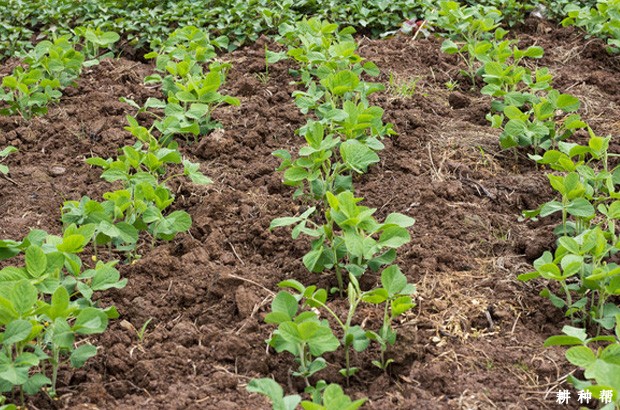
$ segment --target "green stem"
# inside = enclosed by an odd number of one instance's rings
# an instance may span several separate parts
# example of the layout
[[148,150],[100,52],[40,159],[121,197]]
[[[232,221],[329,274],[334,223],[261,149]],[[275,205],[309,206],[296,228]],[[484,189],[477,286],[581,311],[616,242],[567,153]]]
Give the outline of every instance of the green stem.
[[565,196],[563,196],[562,211],[562,221],[563,231],[563,236],[568,236],[567,233],[567,229],[566,225],[567,221],[567,211],[566,209],[567,205],[566,203],[567,201]]
[[307,370],[306,357],[306,351],[305,349],[306,345],[305,343],[301,343],[300,348],[300,366],[304,374],[303,378],[306,384],[306,386],[310,386],[310,384],[307,376],[306,375]]
[[343,330],[347,329],[346,325],[345,325],[335,313],[335,312],[322,302],[313,298],[308,298],[318,305],[323,308],[335,319],[338,324]]
[[335,260],[336,261],[335,266],[335,271],[338,284],[339,292],[339,293],[342,298],[343,294],[344,288],[343,282],[343,279],[339,264],[337,260],[337,253],[335,248],[333,248],[334,261]]
[[182,174],[174,174],[165,179],[161,184],[162,185],[164,185],[169,181],[174,178],[180,177],[185,175],[181,173]]
[[347,343],[345,346],[345,355],[346,373],[346,377],[347,387],[351,386],[350,385],[350,347]]
[[560,283],[566,295],[566,299],[567,305],[570,311],[571,311],[570,316],[571,321],[574,325],[574,317],[572,309],[572,298],[570,292],[567,285],[565,281],[561,281]]
[[[597,317],[599,320],[604,318],[604,306],[607,297],[603,289],[599,294],[598,306],[597,313]],[[601,324],[597,324],[597,336],[599,336],[601,328]]]
[[[351,326],[351,323],[356,310],[361,300],[361,298],[357,295],[357,291],[353,290],[356,292],[357,297],[355,299],[354,303],[349,306],[349,310],[346,322],[343,328],[344,332],[345,342],[345,356],[346,374],[347,386],[351,385],[350,384],[350,349],[351,345],[346,342],[346,336]],[[353,289],[355,287],[350,285],[349,289]]]
[[60,353],[60,349],[54,345],[53,350],[52,375],[52,382],[50,392],[50,396],[55,397],[56,395],[56,388],[58,369],[60,364],[59,361]]

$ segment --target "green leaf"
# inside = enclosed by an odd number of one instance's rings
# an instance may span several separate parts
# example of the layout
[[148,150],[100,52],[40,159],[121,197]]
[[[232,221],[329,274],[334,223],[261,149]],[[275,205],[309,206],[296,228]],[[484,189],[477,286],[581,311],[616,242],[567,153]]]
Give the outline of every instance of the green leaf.
[[379,256],[368,261],[368,265],[370,269],[374,272],[378,271],[381,266],[389,264],[393,262],[396,258],[396,252],[393,248]]
[[569,336],[574,337],[584,342],[587,340],[587,333],[585,329],[566,325],[561,329],[563,333]]
[[26,251],[25,256],[26,268],[28,272],[32,277],[37,278],[41,276],[46,270],[47,266],[47,259],[45,254],[41,248],[35,245],[31,245]]
[[298,303],[296,298],[288,292],[282,291],[276,295],[271,305],[272,312],[266,315],[264,321],[267,323],[279,324],[286,321],[292,321],[297,312],[298,308]]
[[157,235],[173,235],[180,232],[186,232],[191,228],[192,222],[190,215],[184,211],[175,211],[170,214],[166,216],[162,223],[160,223],[157,229]]
[[209,178],[203,174],[199,172],[193,172],[188,174],[188,176],[193,183],[201,185],[208,185],[213,183],[213,181]]
[[366,74],[367,74],[372,77],[376,77],[380,75],[380,71],[376,64],[372,62],[368,61],[363,64],[363,68]]
[[398,226],[392,226],[394,225],[384,228],[380,236],[378,243],[381,247],[397,248],[409,242],[411,239],[409,232],[405,229]]
[[391,298],[399,294],[407,285],[407,280],[404,274],[402,273],[397,265],[392,265],[383,270],[381,274],[381,282],[383,287],[388,293]]
[[444,40],[441,46],[441,51],[448,54],[454,54],[458,52],[458,46],[452,41],[448,39]]
[[65,317],[68,309],[69,309],[70,297],[68,292],[64,286],[59,286],[55,291],[52,296],[51,305],[48,311],[48,315],[52,321],[59,317]]
[[82,310],[76,319],[73,329],[77,334],[93,334],[102,333],[106,328],[108,324],[108,319],[106,314],[102,310],[95,308],[89,307]]
[[580,106],[580,102],[578,98],[568,94],[561,94],[557,99],[556,104],[557,108],[562,110],[566,112],[570,112],[577,111]]
[[415,307],[415,303],[413,303],[411,296],[402,296],[397,298],[391,302],[391,309],[392,317],[395,318],[398,316]]
[[359,76],[351,70],[342,70],[344,71],[339,71],[326,77],[321,80],[321,84],[325,86],[332,94],[337,95],[343,95],[349,92],[354,91],[360,82]]
[[379,156],[366,145],[356,140],[347,140],[340,145],[340,153],[344,163],[359,174],[366,173],[369,165],[380,162]]
[[0,270],[0,282],[4,286],[8,286],[12,282],[17,282],[23,279],[27,279],[28,277],[26,273],[23,268],[19,268],[11,266],[6,267]]
[[524,51],[524,55],[525,57],[534,58],[542,58],[544,54],[544,50],[542,47],[538,46],[530,46]]
[[70,360],[71,364],[74,368],[78,368],[82,367],[87,360],[93,357],[97,354],[97,348],[90,344],[82,344],[72,352],[70,356]]
[[540,215],[541,217],[545,217],[550,215],[563,209],[563,205],[560,202],[556,201],[551,201],[542,205],[541,209],[540,210]]
[[517,279],[524,282],[535,279],[541,276],[539,272],[533,271],[534,272],[530,272],[518,275]]
[[95,274],[92,278],[91,284],[90,286],[93,291],[100,291],[115,288],[119,289],[124,288],[127,282],[127,279],[120,280],[120,274],[118,270],[111,266],[104,264],[98,264],[95,270]]
[[12,302],[16,312],[22,316],[31,311],[38,298],[38,292],[36,288],[27,280],[22,280],[17,282],[13,289],[11,297]]
[[0,297],[0,324],[8,324],[13,320],[19,318],[19,314],[15,309],[13,303],[9,300],[1,296]]
[[132,225],[128,223],[124,222],[119,222],[115,225],[119,232],[119,236],[124,243],[133,244],[138,241],[139,233],[137,229]]
[[295,290],[300,293],[303,293],[306,289],[302,283],[294,279],[288,279],[290,280],[285,280],[278,283],[278,287],[283,288],[290,288]]
[[389,298],[389,294],[386,290],[382,288],[372,289],[371,291],[365,292],[362,296],[362,300],[368,303],[376,304],[380,304],[384,302]]
[[308,178],[309,174],[307,170],[303,168],[295,166],[286,170],[284,174],[284,181],[298,182],[302,181]]
[[[587,199],[583,198],[577,198],[571,201],[567,207],[567,212],[572,215],[578,217],[585,217],[583,218],[593,217],[595,213],[595,208]],[[541,214],[542,217],[542,211]]]
[[583,257],[577,255],[567,254],[562,259],[560,263],[563,271],[563,277],[571,276],[575,274],[580,271],[583,265]]
[[319,248],[311,251],[304,255],[303,260],[304,266],[310,271],[316,273],[324,271],[324,266],[321,262],[323,253],[323,247]]
[[37,373],[29,377],[28,381],[23,385],[24,392],[29,395],[34,395],[38,393],[44,386],[53,384],[48,377],[41,373]]
[[347,332],[344,337],[345,344],[353,346],[354,350],[359,352],[365,351],[368,347],[370,343],[370,339],[366,335],[366,333],[361,326],[357,325],[349,328]]
[[2,344],[5,346],[9,346],[16,343],[21,342],[27,339],[31,332],[33,327],[29,321],[25,320],[15,320],[6,325],[3,335],[2,340]]
[[269,64],[274,64],[280,61],[288,58],[286,54],[286,52],[273,52],[267,49],[265,51],[265,55],[266,63]]
[[66,253],[76,254],[77,253],[82,252],[84,246],[87,242],[87,239],[82,235],[75,234],[77,235],[69,235],[63,238],[62,243],[57,246],[58,251]]
[[571,336],[559,335],[555,335],[557,336],[552,336],[546,339],[544,343],[544,347],[555,346],[578,345],[582,345],[582,341],[579,339]]
[[4,380],[16,386],[26,383],[28,379],[29,367],[23,366],[19,367],[10,362],[6,363],[0,363],[0,380]]
[[356,278],[360,278],[366,271],[366,267],[354,264],[348,264],[344,267],[348,272]]
[[246,388],[250,392],[263,394],[269,398],[272,402],[273,410],[295,410],[302,398],[298,395],[293,395],[284,397],[283,389],[278,383],[271,379],[267,378],[260,379],[254,379],[249,382]]
[[400,213],[392,213],[387,216],[383,224],[392,224],[397,225],[403,228],[406,228],[411,226],[415,223],[415,219]]
[[326,323],[320,324],[310,321],[309,321],[298,324],[299,332],[303,340],[307,341],[310,351],[313,356],[318,357],[327,352],[332,352],[338,349],[340,343]]
[[17,152],[18,150],[18,149],[12,146],[8,146],[1,150],[0,151],[0,157],[5,157],[12,153]]
[[344,232],[344,240],[346,248],[348,252],[352,257],[357,258],[363,258],[365,251],[364,242],[364,238],[359,236],[357,232],[353,230],[348,230]]
[[586,368],[595,363],[597,359],[595,354],[593,353],[591,349],[585,346],[574,346],[576,347],[569,348],[566,352],[566,357],[569,362],[574,365],[579,367]]
[[580,254],[580,249],[579,245],[575,239],[567,236],[564,236],[558,239],[558,241],[559,245],[566,249],[568,251],[573,254],[578,255]]
[[301,405],[304,410],[355,410],[361,407],[367,400],[366,398],[357,400],[353,402],[343,391],[341,386],[337,384],[331,384],[324,389],[322,396],[323,405],[307,401],[303,401]]
[[57,318],[48,329],[48,333],[50,330],[52,333],[52,340],[54,344],[61,348],[71,349],[75,340],[75,334],[67,322],[66,318]]
[[284,217],[280,218],[277,218],[271,221],[269,229],[271,230],[278,227],[282,227],[291,225],[301,221],[301,217]]
[[[318,289],[309,296],[307,296],[306,304],[311,307],[320,308],[318,307],[323,307],[327,299],[327,291],[324,289]],[[307,291],[309,288],[305,290]]]

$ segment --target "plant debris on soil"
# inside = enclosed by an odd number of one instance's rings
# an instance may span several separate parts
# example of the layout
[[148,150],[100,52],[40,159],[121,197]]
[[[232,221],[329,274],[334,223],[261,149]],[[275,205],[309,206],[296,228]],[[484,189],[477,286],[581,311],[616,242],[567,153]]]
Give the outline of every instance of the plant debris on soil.
[[[546,337],[559,334],[567,319],[539,294],[542,284],[517,282],[516,276],[531,269],[531,262],[553,245],[554,218],[521,222],[521,211],[535,208],[553,196],[544,171],[525,156],[499,150],[498,133],[484,120],[491,100],[468,88],[468,80],[459,77],[459,60],[440,51],[440,40],[399,36],[381,41],[359,38],[361,55],[379,65],[387,90],[374,95],[374,103],[385,109],[385,120],[393,123],[398,135],[386,141],[380,163],[355,183],[367,206],[378,208],[378,220],[395,211],[415,217],[411,242],[400,249],[398,263],[410,282],[418,285],[417,306],[397,326],[398,340],[390,355],[395,361],[386,374],[369,364],[373,350],[352,358],[361,369],[346,391],[354,398],[369,397],[368,409],[556,409],[555,393],[570,370],[561,349],[542,347]],[[280,281],[289,278],[330,287],[334,279],[309,273],[300,260],[310,244],[306,240],[291,241],[288,229],[268,231],[272,219],[297,213],[300,205],[291,200],[292,190],[283,185],[272,150],[302,145],[294,132],[304,121],[290,95],[295,89],[285,61],[269,67],[268,80],[258,75],[264,71],[265,38],[255,44],[220,57],[233,63],[224,91],[241,99],[241,107],[225,107],[214,114],[224,127],[180,149],[215,182],[206,188],[185,183],[176,185],[177,207],[190,213],[194,222],[190,233],[154,247],[141,246],[142,259],[118,267],[129,282],[125,289],[110,291],[100,303],[116,305],[121,315],[105,334],[92,338],[99,352],[83,369],[59,374],[59,400],[53,401],[41,394],[31,400],[32,408],[111,409],[269,409],[266,398],[246,392],[245,385],[254,377],[273,377],[290,392],[303,390],[303,385],[289,376],[293,358],[268,351],[265,342],[273,328],[262,320]],[[123,128],[132,107],[118,101],[121,96],[141,102],[159,93],[141,82],[154,68],[142,62],[119,58],[88,69],[49,114],[27,122],[16,116],[0,118],[0,146],[13,145],[20,149],[9,158],[10,179],[0,177],[0,238],[21,239],[32,227],[58,234],[62,231],[59,211],[64,200],[77,200],[85,195],[98,200],[109,186],[83,159],[93,156],[109,157],[133,138]],[[582,115],[600,136],[620,131],[620,59],[608,55],[601,40],[585,40],[580,32],[532,19],[515,34],[525,45],[538,44],[546,50],[540,65],[548,66],[555,77],[555,86],[582,99]],[[417,80],[413,96],[402,95],[388,85],[390,73],[395,82]],[[381,314],[369,307],[359,311],[356,321],[381,321]],[[320,375],[328,381],[342,381],[335,363]],[[380,279],[366,274],[361,286],[369,287]],[[460,86],[450,92],[444,83],[457,80]],[[142,339],[137,332],[150,319]],[[343,361],[332,354],[327,362]]]

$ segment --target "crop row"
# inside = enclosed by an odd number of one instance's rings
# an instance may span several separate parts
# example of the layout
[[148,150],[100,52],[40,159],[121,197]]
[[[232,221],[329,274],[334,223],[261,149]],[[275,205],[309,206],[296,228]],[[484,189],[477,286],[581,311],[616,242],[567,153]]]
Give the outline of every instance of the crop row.
[[[40,42],[31,50],[27,53],[21,53],[22,61],[13,71],[11,75],[3,77],[0,89],[0,115],[9,115],[20,114],[23,118],[28,119],[35,115],[42,115],[46,113],[48,104],[57,101],[61,98],[63,89],[75,84],[75,80],[80,76],[83,67],[88,67],[99,63],[100,59],[110,56],[106,53],[100,53],[101,47],[107,47],[119,40],[118,34],[111,32],[104,32],[83,27],[78,27],[74,37],[64,36],[56,38],[52,41],[45,40]],[[79,43],[81,51],[77,50]]]
[[[11,0],[0,0],[0,6],[4,11],[3,24],[0,28],[0,58],[13,56],[15,52],[31,49],[31,38],[52,40],[58,36],[73,36],[79,26],[96,27],[100,30],[121,33],[123,46],[128,45],[136,49],[151,48],[163,39],[168,37],[176,27],[195,25],[217,36],[223,36],[230,39],[227,49],[233,49],[255,40],[262,34],[275,34],[282,23],[293,24],[304,16],[314,16],[356,27],[373,36],[383,35],[398,27],[404,22],[423,16],[437,7],[437,2],[427,0],[405,1],[340,2],[323,0],[313,1],[291,1],[254,0],[247,3],[239,0],[213,1],[174,0],[165,3],[141,0],[122,5],[110,0],[89,0],[77,2],[66,0],[31,1]],[[544,3],[552,16],[560,19],[567,18],[563,23],[576,25],[587,28],[592,34],[611,38],[610,46],[618,39],[617,16],[618,0],[601,0],[593,7],[593,1],[569,2],[565,0],[549,0]],[[481,1],[465,0],[466,4],[498,7],[503,11],[504,22],[511,26],[523,21],[527,14],[540,5],[538,1],[498,0],[485,0]]]
[[167,37],[176,27],[195,25],[217,36],[224,36],[231,39],[228,48],[232,49],[255,40],[263,33],[274,34],[282,22],[293,23],[304,16],[318,16],[359,27],[376,36],[398,26],[403,21],[418,13],[426,1],[395,1],[351,2],[347,3],[324,0],[312,1],[300,1],[286,0],[277,2],[270,0],[238,1],[209,1],[179,0],[164,2],[141,0],[123,4],[110,0],[89,0],[77,2],[69,0],[38,0],[34,1],[0,0],[0,7],[3,11],[3,24],[0,28],[0,57],[12,56],[14,52],[30,47],[31,38],[46,39],[58,35],[68,35],[75,26],[99,27],[103,30],[121,33],[125,43],[137,49],[146,48],[152,42],[158,42]]
[[[302,259],[309,272],[332,275],[335,281],[333,289],[320,289],[316,285],[306,286],[296,280],[284,280],[278,287],[286,288],[275,296],[264,322],[277,326],[267,343],[277,352],[289,352],[299,367],[292,372],[293,376],[302,378],[312,401],[301,401],[300,395],[284,396],[282,388],[272,379],[255,379],[248,384],[248,391],[266,394],[277,409],[295,409],[300,402],[304,409],[344,408],[353,409],[360,407],[367,399],[352,400],[344,393],[340,384],[316,380],[320,372],[328,366],[323,354],[343,350],[344,362],[339,372],[347,381],[361,369],[352,364],[351,351],[364,352],[375,342],[379,349],[379,357],[371,363],[385,371],[392,361],[389,357],[389,348],[396,343],[395,319],[415,306],[412,297],[415,290],[395,263],[397,248],[411,240],[407,228],[414,224],[413,218],[393,212],[382,223],[374,218],[375,209],[359,205],[363,198],[355,197],[353,181],[380,160],[378,154],[384,147],[380,140],[394,134],[392,126],[383,122],[383,110],[369,102],[370,95],[384,89],[382,85],[365,80],[365,77],[378,75],[379,71],[375,64],[359,57],[351,26],[340,30],[337,25],[314,18],[280,26],[280,42],[288,47],[287,52],[271,53],[272,60],[288,57],[299,67],[293,71],[302,89],[294,92],[293,96],[299,109],[310,117],[296,132],[306,140],[295,156],[284,149],[272,153],[282,161],[278,171],[283,171],[283,184],[297,188],[292,197],[305,203],[308,209],[300,215],[278,218],[272,221],[271,229],[293,225],[292,236],[294,240],[303,234],[312,240],[310,249]],[[373,330],[359,324],[356,313],[362,304],[381,308],[383,321]],[[380,286],[364,291],[358,282],[361,276],[380,271]],[[334,307],[330,297],[345,296],[349,307],[343,313]],[[319,312],[326,315],[330,320],[320,319]]]
[[[22,241],[0,240],[0,260],[11,259],[21,253],[23,262],[0,269],[0,324],[2,328],[0,335],[0,409],[16,409],[14,404],[5,404],[6,395],[13,396],[13,401],[24,404],[25,396],[44,390],[53,398],[56,394],[58,369],[67,363],[74,367],[80,367],[97,352],[96,346],[82,341],[80,337],[104,332],[110,320],[120,316],[113,306],[103,309],[93,299],[94,293],[125,286],[126,282],[115,267],[118,261],[100,262],[90,268],[84,264],[79,255],[95,235],[91,225],[79,227],[75,224],[66,224],[60,237],[41,230],[32,230]],[[75,40],[62,36],[53,41],[42,41],[23,57],[22,63],[15,68],[12,74],[3,78],[0,96],[5,105],[1,112],[4,116],[18,114],[25,118],[46,113],[48,104],[60,98],[65,87],[74,85],[84,66],[96,65],[103,56],[98,53],[100,44],[94,31],[83,29],[84,41],[79,52]],[[0,155],[4,157],[17,149],[7,146]],[[113,34],[108,34],[108,41],[115,41]],[[3,174],[8,174],[8,167],[0,169]]]
[[589,4],[583,5],[571,3],[564,5],[562,25],[579,27],[585,30],[589,36],[595,36],[606,40],[610,52],[615,53],[620,52],[620,1],[616,0],[598,0],[595,5]]
[[[0,240],[0,261],[23,254],[23,264],[3,268],[0,272],[0,343],[0,409],[16,409],[14,404],[4,404],[8,396],[23,406],[25,397],[45,389],[50,397],[55,397],[58,369],[67,363],[78,368],[96,353],[97,347],[78,339],[82,336],[105,332],[110,319],[118,318],[119,314],[114,307],[102,308],[93,299],[94,293],[125,286],[127,282],[115,267],[119,261],[102,262],[98,251],[99,247],[106,246],[125,253],[129,262],[138,257],[139,238],[144,234],[150,237],[152,246],[157,240],[171,240],[179,233],[189,230],[192,222],[189,214],[180,210],[168,212],[176,198],[167,183],[184,176],[198,185],[212,182],[199,171],[199,165],[181,157],[175,137],[205,133],[216,125],[211,118],[212,109],[223,103],[238,104],[236,99],[222,95],[217,91],[225,78],[225,64],[212,63],[207,73],[202,65],[215,56],[214,45],[205,33],[193,27],[185,27],[174,32],[151,56],[157,59],[157,74],[146,80],[159,83],[166,100],[149,99],[138,111],[148,113],[157,118],[150,129],[141,126],[135,117],[128,116],[128,130],[137,140],[135,144],[121,148],[122,156],[106,159],[95,157],[85,160],[88,164],[102,168],[101,178],[110,182],[120,182],[121,189],[104,193],[102,203],[84,196],[80,201],[66,201],[62,208],[63,235],[57,236],[33,229],[22,241]],[[93,58],[86,60],[65,37],[53,43],[45,41],[36,46],[24,61],[29,67],[19,73],[41,70],[49,82],[70,85],[84,66],[92,65],[101,57],[95,44],[82,46],[82,50]],[[79,255],[90,246],[95,267],[89,268]],[[46,105],[23,104],[37,109],[31,113],[42,114]],[[0,153],[3,158],[15,150],[9,146]],[[8,168],[3,165],[0,172],[8,174]],[[125,99],[131,106],[138,106],[135,102]],[[27,111],[15,110],[23,115]]]
[[[610,410],[620,406],[620,307],[613,301],[620,293],[620,267],[613,259],[620,250],[620,242],[616,228],[620,215],[620,168],[611,158],[619,155],[608,152],[611,137],[599,137],[576,112],[581,107],[578,97],[561,93],[552,87],[553,77],[546,66],[532,70],[521,63],[524,58],[541,58],[543,49],[534,45],[524,50],[517,49],[518,40],[503,40],[507,32],[499,26],[501,14],[496,8],[462,7],[453,2],[441,2],[437,15],[431,17],[436,25],[443,28],[448,36],[441,47],[445,52],[460,55],[467,68],[463,74],[471,78],[474,88],[480,79],[485,84],[480,91],[492,97],[491,112],[487,116],[493,127],[501,129],[500,146],[505,149],[525,148],[532,151],[529,158],[556,172],[548,174],[549,181],[558,198],[541,205],[537,210],[523,212],[527,218],[546,217],[555,214],[561,214],[561,224],[554,230],[557,240],[555,252],[547,251],[533,263],[535,271],[518,276],[523,282],[543,277],[550,285],[540,293],[555,306],[564,310],[572,325],[563,327],[563,335],[549,337],[544,346],[573,346],[566,351],[566,359],[584,370],[585,381],[571,375],[568,379],[578,390],[588,390]],[[587,131],[587,145],[567,141],[579,130]],[[599,346],[594,352],[590,346]]]

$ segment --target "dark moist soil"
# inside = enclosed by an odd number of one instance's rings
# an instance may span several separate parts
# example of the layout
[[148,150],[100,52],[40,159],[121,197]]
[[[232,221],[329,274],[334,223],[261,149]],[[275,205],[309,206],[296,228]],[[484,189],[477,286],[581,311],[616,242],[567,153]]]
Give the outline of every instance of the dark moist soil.
[[[398,340],[390,355],[395,361],[386,375],[369,364],[378,354],[376,347],[352,360],[361,370],[345,391],[356,398],[369,397],[368,409],[556,409],[555,394],[563,377],[573,369],[564,361],[562,349],[543,349],[544,339],[559,333],[566,320],[548,301],[537,296],[543,283],[519,283],[515,276],[531,269],[531,262],[552,246],[554,220],[519,222],[520,211],[535,208],[553,196],[544,172],[524,156],[498,150],[498,132],[488,126],[484,116],[489,108],[489,99],[468,88],[467,80],[460,77],[457,57],[441,54],[439,40],[400,37],[379,41],[360,39],[360,54],[379,65],[388,90],[375,96],[374,102],[385,109],[385,120],[393,123],[399,135],[386,142],[380,163],[354,182],[358,193],[381,219],[393,211],[416,217],[411,243],[399,249],[398,264],[418,289],[417,306],[397,324]],[[306,284],[335,285],[333,277],[308,274],[300,260],[309,247],[306,240],[291,241],[289,229],[267,230],[271,219],[295,214],[301,206],[291,199],[292,190],[282,185],[271,151],[300,147],[300,138],[293,132],[305,122],[291,98],[289,67],[284,62],[270,67],[268,81],[264,81],[264,41],[223,57],[234,63],[224,90],[241,99],[241,106],[220,108],[215,115],[224,127],[195,143],[181,145],[185,156],[201,162],[203,171],[216,183],[205,188],[184,182],[176,185],[177,208],[189,211],[194,222],[190,233],[151,249],[143,246],[141,260],[119,268],[129,282],[125,289],[106,292],[101,303],[116,305],[121,314],[105,334],[88,340],[99,347],[99,354],[82,369],[60,373],[60,398],[52,402],[41,394],[30,401],[34,408],[116,409],[269,409],[264,397],[246,392],[245,386],[251,378],[274,377],[290,393],[303,391],[302,383],[288,375],[294,364],[289,354],[276,354],[264,345],[273,327],[262,322],[280,280],[294,278]],[[130,109],[118,99],[123,96],[142,102],[159,91],[144,86],[141,79],[153,71],[150,65],[121,58],[87,70],[74,88],[45,116],[26,122],[17,117],[0,118],[0,148],[10,143],[20,149],[7,160],[11,179],[0,178],[0,237],[20,239],[33,227],[59,234],[62,228],[59,219],[62,202],[87,195],[97,199],[112,186],[99,179],[99,171],[84,164],[87,156],[115,156],[119,147],[135,142],[124,128]],[[599,134],[619,133],[620,80],[618,59],[607,55],[600,40],[584,40],[580,33],[532,20],[517,34],[524,44],[541,44],[546,54],[539,64],[550,66],[556,86],[583,99],[582,114]],[[320,377],[344,384],[337,372],[344,359],[341,353],[328,355],[329,366]],[[364,306],[355,322],[377,327],[382,313]],[[413,96],[397,85],[417,80]],[[142,342],[135,331],[150,319]],[[362,285],[372,287],[379,279],[368,274]],[[444,83],[458,80],[460,89],[449,91]],[[334,310],[345,312],[345,302],[333,301]]]

